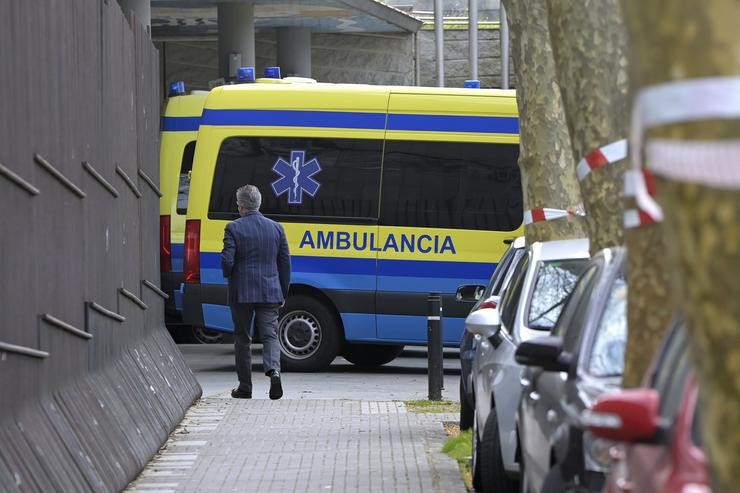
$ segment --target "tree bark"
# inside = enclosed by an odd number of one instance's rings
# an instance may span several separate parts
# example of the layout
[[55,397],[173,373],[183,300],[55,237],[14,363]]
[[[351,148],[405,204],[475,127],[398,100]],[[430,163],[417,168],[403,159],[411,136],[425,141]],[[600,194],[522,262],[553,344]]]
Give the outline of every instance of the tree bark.
[[[686,314],[693,356],[698,369],[702,394],[701,418],[705,446],[710,456],[714,492],[736,491],[736,475],[740,468],[740,304],[740,192],[729,186],[723,188],[680,181],[667,175],[658,179],[659,199],[665,215],[665,225],[677,302]],[[736,75],[740,73],[740,40],[737,34],[740,5],[736,0],[686,0],[682,2],[625,0],[626,18],[639,65],[635,71],[637,87],[645,87],[673,80]],[[704,121],[667,125],[650,130],[644,139],[664,138],[673,142],[694,141],[717,145],[720,141],[740,138],[740,117],[733,119]],[[740,163],[728,163],[732,173],[740,173]],[[658,155],[650,154],[645,159],[656,161]],[[696,170],[708,162],[695,162]]]
[[[519,164],[522,176],[525,209],[540,207],[569,210],[581,209],[581,195],[573,164],[573,157],[559,88],[556,80],[554,63],[547,21],[545,0],[504,0],[510,26],[511,44],[517,83],[517,98],[520,122],[520,151]],[[577,238],[588,236],[582,216],[571,216],[552,221],[534,223],[525,227],[527,242]]]
[[[626,34],[619,0],[547,0],[549,26],[558,82],[562,96],[574,160],[572,166],[596,149],[626,138],[627,118],[627,89],[628,83]],[[604,248],[623,244],[622,194],[625,159],[593,170],[580,181],[580,189],[583,200],[592,256]]]

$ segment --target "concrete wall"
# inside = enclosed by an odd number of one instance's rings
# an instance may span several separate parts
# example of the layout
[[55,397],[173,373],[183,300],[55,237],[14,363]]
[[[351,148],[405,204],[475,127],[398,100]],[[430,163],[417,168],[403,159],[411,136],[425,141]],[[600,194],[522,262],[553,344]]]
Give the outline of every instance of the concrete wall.
[[94,0],[7,0],[0,2],[0,83],[5,95],[0,113],[0,464],[0,491],[119,491],[132,479],[164,442],[201,390],[164,327],[163,296],[159,290],[158,213],[159,192],[158,135],[159,119],[158,58],[148,34],[137,21],[124,18],[117,2]]
[[[414,84],[414,43],[411,35],[312,34],[312,62],[313,78],[322,82],[409,85]],[[167,82],[184,80],[188,89],[207,89],[207,81],[218,78],[217,51],[217,41],[176,41],[178,42],[155,43],[160,52],[160,61],[163,68],[163,79]],[[277,64],[276,36],[274,31],[257,32],[255,45],[257,70],[260,75],[265,67]]]
[[[468,34],[467,30],[450,29],[444,32],[445,48],[445,87],[462,87],[465,80],[470,79],[470,72]],[[478,77],[481,81],[481,88],[501,88],[501,78],[500,34],[498,29],[481,29],[478,33],[479,42],[478,47],[479,56]],[[436,67],[435,36],[434,30],[420,30],[420,60],[421,64],[420,85],[425,86],[437,86]],[[513,66],[510,62],[510,88],[516,87],[513,71]]]
[[[416,53],[414,35],[330,34],[312,34],[312,58],[313,78],[323,82],[333,82],[402,85],[415,85],[415,59]],[[188,89],[207,89],[207,81],[218,78],[217,41],[172,41],[156,43],[160,56],[163,95],[169,82],[184,80]],[[470,78],[467,30],[445,30],[445,85],[449,87],[462,87],[465,80]],[[498,29],[480,29],[479,34],[479,77],[484,88],[500,88],[501,64]],[[436,86],[435,44],[433,30],[422,30],[417,35],[419,39],[420,73],[419,85]],[[256,37],[256,63],[259,74],[266,67],[276,64],[276,39],[274,31],[259,32]],[[510,63],[510,85],[514,87],[513,67]]]

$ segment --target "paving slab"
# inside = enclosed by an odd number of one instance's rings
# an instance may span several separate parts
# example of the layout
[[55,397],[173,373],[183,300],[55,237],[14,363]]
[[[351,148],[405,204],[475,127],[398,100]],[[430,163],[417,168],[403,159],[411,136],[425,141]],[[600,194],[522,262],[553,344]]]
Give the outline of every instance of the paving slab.
[[459,414],[418,413],[410,412],[402,402],[388,401],[339,399],[285,399],[274,401],[264,399],[236,400],[224,393],[203,399],[193,406],[163,448],[125,491],[132,493],[201,492],[446,492],[466,492],[456,462],[440,451],[446,436],[441,422],[459,420]]

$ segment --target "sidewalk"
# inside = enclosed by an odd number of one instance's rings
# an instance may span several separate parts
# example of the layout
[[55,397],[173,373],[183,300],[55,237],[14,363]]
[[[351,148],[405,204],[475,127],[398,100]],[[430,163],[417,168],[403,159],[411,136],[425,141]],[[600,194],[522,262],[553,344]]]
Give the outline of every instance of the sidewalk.
[[267,491],[304,492],[466,492],[456,463],[440,451],[446,438],[441,421],[457,421],[458,414],[425,414],[408,412],[401,402],[346,400],[235,400],[224,393],[203,399],[189,410],[185,418],[163,448],[126,491],[145,493],[190,492],[263,492]]

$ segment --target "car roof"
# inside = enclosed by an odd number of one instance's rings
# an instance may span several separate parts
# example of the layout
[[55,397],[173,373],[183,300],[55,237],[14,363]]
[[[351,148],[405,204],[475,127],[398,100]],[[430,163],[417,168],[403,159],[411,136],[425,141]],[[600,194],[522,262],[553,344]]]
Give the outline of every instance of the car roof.
[[542,242],[536,242],[531,245],[532,256],[532,260],[554,260],[566,258],[590,258],[589,247],[589,239],[572,239],[570,240],[558,240]]

